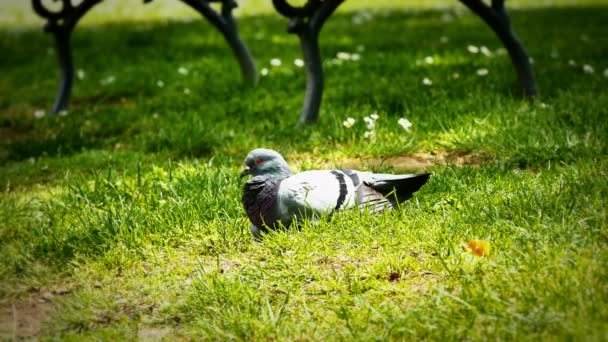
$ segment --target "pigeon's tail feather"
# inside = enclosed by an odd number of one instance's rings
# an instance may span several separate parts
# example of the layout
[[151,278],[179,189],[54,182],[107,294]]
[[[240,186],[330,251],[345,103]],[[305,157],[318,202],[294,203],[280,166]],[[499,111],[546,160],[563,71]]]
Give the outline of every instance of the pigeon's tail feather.
[[431,174],[427,173],[425,174],[406,174],[402,175],[380,174],[375,174],[364,182],[365,183],[388,198],[392,203],[395,198],[400,203],[412,197],[413,193],[419,190],[428,180]]

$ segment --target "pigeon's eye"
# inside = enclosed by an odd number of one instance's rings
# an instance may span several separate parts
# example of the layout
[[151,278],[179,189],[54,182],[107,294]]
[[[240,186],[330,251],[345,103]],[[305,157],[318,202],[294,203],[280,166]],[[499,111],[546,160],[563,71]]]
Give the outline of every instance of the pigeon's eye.
[[263,160],[259,158],[255,160],[256,165],[258,165],[262,164]]

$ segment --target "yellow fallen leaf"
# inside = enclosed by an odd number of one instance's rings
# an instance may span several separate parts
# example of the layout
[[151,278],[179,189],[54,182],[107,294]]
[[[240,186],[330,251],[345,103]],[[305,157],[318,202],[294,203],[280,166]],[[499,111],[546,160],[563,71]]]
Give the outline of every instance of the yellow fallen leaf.
[[463,241],[461,241],[461,243],[465,249],[469,250],[472,254],[474,254],[478,256],[489,256],[490,254],[490,243],[489,241],[479,240],[473,240],[467,243]]

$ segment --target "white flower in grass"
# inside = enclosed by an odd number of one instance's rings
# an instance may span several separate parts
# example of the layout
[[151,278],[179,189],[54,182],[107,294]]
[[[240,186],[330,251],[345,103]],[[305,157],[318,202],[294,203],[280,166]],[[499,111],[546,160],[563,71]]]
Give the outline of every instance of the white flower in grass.
[[37,119],[39,119],[43,118],[46,114],[44,110],[36,110],[34,113],[34,117]]
[[608,68],[606,68],[605,70],[604,68],[603,75],[603,76],[608,78]]
[[377,121],[370,117],[372,116],[368,117],[367,116],[362,119],[365,121],[367,129],[369,130],[373,130],[375,126],[375,121]]
[[188,95],[192,93],[191,92],[189,88],[184,88],[184,91],[183,89],[184,94]]
[[485,76],[488,75],[489,71],[487,70],[489,69],[483,68],[477,70],[477,75],[481,76]]
[[425,77],[422,81],[423,84],[427,86],[431,86],[433,83],[430,79]]
[[472,45],[468,45],[467,48],[467,50],[471,53],[475,54],[479,53],[479,48],[476,46]]
[[261,76],[267,76],[269,74],[269,70],[266,68],[262,68],[260,71]]
[[163,88],[165,85],[165,83],[161,80],[157,80],[156,84],[159,88]]
[[77,73],[77,77],[79,80],[83,80],[85,77],[85,71],[82,69],[78,69],[76,75]]
[[99,81],[103,85],[107,85],[113,83],[115,80],[116,79],[115,76],[111,75]]
[[372,140],[375,140],[376,136],[375,131],[371,130],[369,131],[364,132],[364,138]]
[[593,74],[595,71],[593,67],[590,65],[587,64],[583,65],[583,71],[587,74]]
[[577,64],[574,60],[570,59],[569,61],[568,59],[568,64],[571,66],[576,66]]
[[424,62],[427,64],[433,64],[434,62],[434,58],[431,56],[427,56],[426,58],[425,56]]
[[298,58],[294,60],[294,64],[295,66],[300,68],[304,66],[305,64],[303,60]]
[[491,57],[493,55],[491,51],[485,46],[481,46],[480,48],[480,52],[484,55],[488,57]]
[[361,57],[358,53],[353,53],[351,56],[351,60],[354,61],[359,61]]
[[397,123],[407,131],[409,131],[412,126],[412,123],[407,119],[402,117],[402,118],[399,119]]
[[350,128],[355,124],[356,120],[354,118],[350,117],[348,117],[343,123],[343,124],[346,128]]
[[273,58],[272,60],[271,58],[270,64],[275,67],[278,67],[282,65],[282,64],[281,60],[277,58]]
[[186,74],[187,76],[189,72],[188,69],[182,66],[178,68],[178,73],[185,76]]
[[379,115],[376,113],[374,113],[370,115],[370,118],[374,120],[378,120],[379,119]]
[[458,79],[460,76],[461,75],[457,72],[456,72],[452,74],[452,78],[454,79]]
[[541,108],[544,109],[548,108],[550,106],[546,104],[547,103],[541,102],[540,105]]
[[341,60],[350,60],[351,58],[351,54],[346,52],[338,52],[336,55],[337,58]]
[[501,47],[496,49],[496,53],[499,55],[504,55],[508,52],[507,51],[505,48]]
[[533,57],[529,57],[529,63],[531,64],[535,64],[535,61]]
[[62,110],[58,112],[58,116],[64,117],[68,115],[68,110],[62,109],[64,110]]

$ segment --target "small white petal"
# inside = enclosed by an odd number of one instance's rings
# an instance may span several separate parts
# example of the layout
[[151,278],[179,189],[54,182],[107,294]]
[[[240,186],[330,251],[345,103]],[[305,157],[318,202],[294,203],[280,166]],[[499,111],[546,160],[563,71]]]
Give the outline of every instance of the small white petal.
[[350,117],[343,122],[344,127],[350,128],[355,124],[356,120],[354,118]]
[[303,60],[298,58],[294,60],[294,65],[301,68],[301,66],[302,68],[305,64]]
[[273,58],[272,60],[271,58],[270,64],[275,67],[281,66],[282,64],[281,60],[277,58]]
[[397,123],[401,126],[406,130],[410,130],[412,124],[408,119],[404,118],[400,118]]
[[374,113],[370,115],[370,118],[374,120],[378,120],[379,119],[379,115],[376,113]]
[[427,56],[426,58],[425,56],[424,62],[427,64],[433,64],[434,62],[434,58],[431,56]]
[[36,110],[34,113],[34,117],[37,119],[39,119],[43,118],[46,114],[44,110]]
[[583,65],[583,71],[588,74],[593,74],[595,72],[594,68],[590,65],[587,64]]
[[336,56],[338,59],[343,60],[350,60],[351,58],[351,54],[346,52],[338,52]]
[[364,119],[363,119],[366,123],[366,125],[367,129],[372,130],[374,129],[375,125],[375,121],[371,116],[369,117],[364,117]]
[[162,80],[158,80],[156,83],[156,84],[159,88],[163,88],[165,85],[165,84]]
[[577,64],[574,60],[570,59],[569,61],[568,59],[568,64],[571,66],[576,66]]
[[485,76],[488,75],[489,71],[487,70],[489,69],[483,68],[477,70],[477,75],[481,76]]
[[456,72],[452,74],[452,76],[454,79],[458,79],[460,76],[461,75],[457,72]]
[[364,132],[364,138],[374,140],[376,136],[375,132],[372,130]]
[[480,51],[482,54],[489,57],[492,56],[492,52],[485,46],[481,46]]
[[79,80],[83,80],[85,77],[85,71],[82,69],[78,69],[77,72],[77,77]]
[[100,83],[103,85],[107,85],[113,83],[115,80],[115,76],[111,75],[101,80]]
[[359,54],[355,53],[354,52],[351,56],[351,60],[353,61],[357,61],[361,59],[359,58],[361,58]]
[[64,109],[64,110],[59,111],[58,114],[60,116],[64,117],[68,115],[68,111]]
[[477,54],[479,52],[479,48],[476,46],[472,45],[468,45],[467,48],[467,49],[470,53]]
[[178,73],[182,75],[188,75],[189,70],[184,67],[179,67],[178,69]]
[[184,88],[184,94],[188,95],[192,93],[191,92],[189,88]]
[[423,84],[427,86],[430,86],[434,83],[428,78],[424,78],[422,81]]
[[267,76],[269,74],[269,70],[267,68],[263,68],[260,70],[260,74],[263,76]]
[[534,64],[535,62],[534,58],[533,57],[529,57],[529,60],[530,64]]

